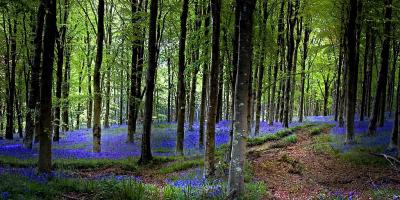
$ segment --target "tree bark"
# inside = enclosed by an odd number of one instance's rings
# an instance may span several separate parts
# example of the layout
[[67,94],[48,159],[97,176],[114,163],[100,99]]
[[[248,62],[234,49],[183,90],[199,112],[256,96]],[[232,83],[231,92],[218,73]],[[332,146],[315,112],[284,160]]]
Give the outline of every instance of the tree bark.
[[206,177],[212,177],[215,173],[215,127],[217,119],[218,100],[219,86],[219,69],[220,65],[219,56],[220,46],[219,41],[220,37],[221,5],[221,0],[211,0],[212,24],[212,41],[211,60],[211,64],[209,86],[209,102],[207,118],[206,140],[205,153],[205,172]]
[[309,37],[311,33],[311,29],[308,23],[307,25],[306,23],[305,28],[304,38],[303,45],[303,55],[302,60],[301,83],[301,90],[299,115],[299,122],[303,122],[304,116],[304,108],[305,90],[305,78],[306,78],[305,74],[307,57],[308,57],[308,47]]
[[17,54],[16,49],[17,45],[16,41],[17,27],[17,22],[15,19],[12,28],[11,21],[12,20],[9,20],[9,24],[10,44],[10,49],[11,63],[9,70],[10,75],[8,78],[8,92],[7,113],[7,118],[6,133],[5,138],[9,140],[13,140],[14,128],[14,110],[15,92],[16,94],[15,88],[16,88],[15,84],[16,62],[16,58]]
[[369,124],[368,131],[368,135],[375,135],[377,126],[378,119],[381,114],[380,109],[384,109],[384,103],[386,91],[387,79],[389,61],[390,41],[391,34],[391,30],[392,22],[391,24],[392,14],[392,0],[385,0],[385,10],[384,31],[384,35],[382,47],[381,58],[381,68],[379,73],[378,84],[375,96],[375,100],[373,110],[372,116]]
[[39,81],[40,76],[42,51],[42,40],[44,24],[45,10],[47,0],[41,0],[39,3],[36,19],[36,28],[34,42],[34,49],[35,47],[34,53],[33,64],[31,68],[31,72],[29,82],[30,87],[29,88],[29,98],[27,108],[25,124],[25,136],[23,142],[25,148],[32,149],[32,145],[35,127],[35,120],[37,117],[37,112],[38,108],[37,104],[40,97],[39,92],[40,92]]
[[64,74],[62,92],[62,129],[65,133],[65,131],[69,131],[69,100],[70,80],[70,71],[71,51],[71,47],[67,47],[66,50],[66,58]]
[[202,75],[203,73],[202,82],[201,102],[200,107],[200,114],[199,125],[200,123],[199,132],[199,149],[203,148],[204,142],[204,132],[205,126],[204,126],[206,115],[207,93],[208,84],[209,78],[208,79],[209,67],[208,63],[209,51],[209,31],[210,19],[209,15],[210,11],[210,5],[208,4],[206,9],[205,7],[204,11],[206,16],[204,23],[204,27],[205,29],[204,34],[205,38],[204,45],[203,56],[205,59],[203,66]]
[[38,169],[39,173],[51,173],[51,163],[52,158],[51,145],[52,123],[52,113],[51,115],[52,107],[52,91],[53,69],[54,50],[56,34],[57,30],[56,23],[56,0],[42,0],[41,3],[45,4],[46,15],[43,44],[43,58],[41,74],[40,89],[40,112],[38,132],[40,142],[39,147],[39,152]]
[[347,41],[347,69],[348,67],[347,85],[346,118],[346,142],[351,144],[354,140],[354,121],[356,106],[357,85],[358,75],[358,63],[356,63],[356,55],[357,51],[356,47],[357,43],[357,29],[356,24],[358,12],[358,0],[350,0],[349,9],[348,21],[347,26],[347,35],[346,33]]
[[151,132],[152,117],[153,111],[153,96],[155,85],[155,79],[154,79],[157,67],[156,52],[157,52],[156,39],[157,12],[158,10],[158,0],[151,0],[150,9],[149,32],[149,37],[148,42],[149,48],[147,77],[146,82],[147,88],[146,90],[144,119],[143,128],[142,142],[141,151],[141,157],[139,163],[143,164],[147,163],[152,160],[151,148],[150,144]]
[[252,53],[253,15],[253,13],[256,2],[255,0],[236,0],[237,8],[240,9],[239,28],[240,32],[239,41],[238,68],[236,80],[235,104],[234,119],[235,117],[233,134],[234,133],[229,173],[228,186],[228,191],[231,195],[234,200],[243,195],[244,189],[244,163],[246,155],[246,144],[249,128],[248,116],[249,92],[249,87],[251,73]]
[[187,26],[188,8],[188,4],[189,4],[188,0],[182,0],[182,11],[180,19],[181,21],[181,33],[179,43],[179,65],[178,78],[179,76],[178,85],[178,103],[177,107],[178,111],[177,130],[176,153],[178,155],[183,156],[184,140],[184,134],[185,112],[186,101],[185,76],[185,56],[186,38]]
[[97,31],[98,29],[97,36],[97,48],[95,66],[94,70],[93,83],[94,94],[93,117],[93,152],[101,152],[101,106],[102,100],[100,83],[101,79],[101,75],[100,73],[103,57],[103,51],[104,29],[104,0],[99,0],[98,9],[98,16]]

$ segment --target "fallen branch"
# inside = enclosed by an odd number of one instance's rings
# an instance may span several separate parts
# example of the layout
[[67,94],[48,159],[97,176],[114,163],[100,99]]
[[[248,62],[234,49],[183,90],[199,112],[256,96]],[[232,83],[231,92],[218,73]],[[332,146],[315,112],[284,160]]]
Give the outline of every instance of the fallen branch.
[[385,158],[396,171],[400,171],[400,169],[396,166],[399,165],[400,167],[400,161],[396,158],[392,156],[384,154],[370,153],[370,154],[378,157],[382,157]]

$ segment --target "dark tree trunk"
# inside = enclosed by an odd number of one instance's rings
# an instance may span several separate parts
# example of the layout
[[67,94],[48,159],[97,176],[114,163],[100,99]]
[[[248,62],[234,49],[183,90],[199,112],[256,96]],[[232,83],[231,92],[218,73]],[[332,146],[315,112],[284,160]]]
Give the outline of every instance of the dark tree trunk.
[[[391,143],[391,147],[398,147],[398,151],[400,151],[399,144],[400,144],[399,139],[400,133],[399,129],[400,119],[400,68],[398,71],[398,82],[397,86],[396,109],[394,124],[394,127],[392,132]],[[397,156],[400,157],[400,155]]]
[[29,96],[27,108],[25,130],[25,136],[23,140],[24,147],[31,149],[32,145],[35,127],[35,120],[37,117],[37,103],[40,96],[39,92],[40,92],[39,82],[40,74],[40,68],[42,53],[42,40],[44,24],[45,10],[46,4],[46,0],[41,0],[38,7],[36,23],[36,31],[34,41],[35,50],[34,51],[33,66],[32,64],[29,85],[30,85],[29,90]]
[[99,0],[98,9],[98,16],[97,31],[98,29],[97,36],[97,48],[95,66],[94,70],[93,83],[94,94],[93,117],[93,152],[101,152],[101,106],[102,100],[100,83],[101,79],[101,71],[100,73],[103,57],[103,51],[104,29],[104,0]]
[[292,0],[289,0],[288,5],[288,27],[289,31],[288,38],[288,42],[287,47],[288,45],[287,58],[287,74],[285,87],[284,102],[284,113],[283,124],[285,128],[289,128],[289,114],[291,87],[291,81],[293,64],[294,46],[294,33],[296,16],[294,16],[293,9],[293,4]]
[[56,0],[44,0],[40,1],[46,5],[46,16],[44,33],[43,42],[43,58],[41,74],[40,89],[40,112],[38,132],[40,142],[39,149],[38,171],[41,173],[51,173],[52,159],[51,145],[52,123],[52,92],[53,68],[54,50],[56,34],[57,30],[56,23]]
[[278,45],[276,61],[273,72],[273,78],[271,95],[270,112],[269,125],[270,123],[271,126],[276,118],[275,112],[276,113],[278,109],[279,103],[275,104],[275,95],[279,100],[280,96],[279,94],[276,96],[277,82],[278,70],[280,65],[282,61],[278,60],[282,58],[283,50],[284,41],[283,37],[284,25],[283,19],[284,21],[284,0],[281,0],[280,13],[278,24],[278,37],[277,41]]
[[62,82],[64,58],[64,51],[66,44],[67,21],[68,15],[68,0],[64,0],[64,8],[63,15],[62,24],[58,32],[56,41],[57,47],[57,61],[56,82],[56,99],[54,111],[54,126],[53,141],[59,142],[60,124],[61,120],[60,118],[62,99],[61,100],[62,86]]
[[69,103],[70,77],[70,71],[71,51],[71,47],[67,47],[66,50],[66,58],[63,82],[62,93],[62,129],[65,133],[65,131],[69,131]]
[[[391,34],[391,30],[392,22],[391,24],[392,16],[392,0],[385,0],[385,10],[384,33],[384,37],[382,46],[381,59],[381,68],[379,73],[378,84],[376,92],[375,99],[372,116],[369,124],[368,131],[368,135],[375,135],[376,131],[377,125],[378,120],[381,114],[381,109],[384,113],[385,103],[384,103],[386,92],[387,78],[389,63],[390,40]],[[383,118],[382,121],[383,124]]]
[[171,75],[172,77],[171,70],[171,60],[170,56],[167,60],[168,80],[168,92],[167,109],[167,122],[171,122],[171,117],[172,97],[171,93],[172,88],[172,84]]
[[[134,142],[134,137],[136,130],[136,108],[137,110],[136,101],[137,101],[136,97],[138,85],[137,85],[138,67],[138,59],[139,49],[138,42],[135,38],[132,42],[131,51],[132,51],[130,80],[131,81],[130,85],[129,96],[128,125],[128,142]],[[131,18],[132,24],[136,24],[137,18],[136,20],[135,15],[138,9],[137,1],[136,0],[132,0],[131,3]]]
[[156,39],[157,11],[158,13],[158,0],[151,0],[150,9],[149,32],[149,39],[148,43],[149,47],[148,66],[146,84],[147,88],[146,90],[144,119],[143,128],[142,142],[141,151],[141,157],[138,163],[147,163],[152,160],[151,148],[150,144],[151,132],[152,117],[153,111],[153,96],[155,85],[155,75],[157,67],[156,52],[157,52]]
[[205,172],[204,172],[207,177],[213,176],[215,173],[215,128],[217,117],[219,85],[219,71],[220,65],[219,56],[220,46],[219,42],[220,37],[221,5],[221,0],[211,0],[212,24],[212,40],[211,61],[209,93],[209,102],[207,118],[206,140],[205,151]]
[[187,26],[188,8],[188,4],[189,4],[188,0],[182,0],[182,11],[180,19],[181,21],[181,30],[179,44],[179,65],[178,78],[179,76],[178,85],[178,101],[177,110],[178,108],[177,132],[176,151],[177,155],[183,156],[184,131],[185,113],[186,96],[185,81],[185,56],[186,38]]
[[204,10],[206,16],[204,24],[205,31],[204,32],[205,39],[204,44],[203,57],[204,57],[206,61],[204,63],[202,73],[203,74],[202,81],[201,103],[200,106],[200,117],[199,122],[200,126],[199,131],[199,149],[203,148],[204,142],[204,132],[205,126],[204,126],[206,115],[207,92],[209,79],[208,78],[208,73],[209,69],[207,58],[208,60],[209,54],[209,33],[210,17],[209,12],[210,14],[210,5],[206,5],[208,6]]
[[389,119],[392,115],[393,107],[393,100],[395,96],[395,79],[397,67],[397,61],[399,54],[400,43],[396,41],[393,41],[393,62],[391,71],[389,74],[388,92],[387,99],[387,109],[385,110],[389,111]]
[[364,55],[364,68],[363,72],[364,76],[362,86],[362,98],[360,114],[360,121],[364,121],[367,105],[367,99],[369,99],[369,96],[367,96],[368,88],[370,88],[369,84],[369,77],[371,72],[369,70],[369,65],[372,63],[369,63],[369,54],[372,52],[370,51],[371,45],[371,40],[372,30],[371,23],[369,22],[367,23],[366,32],[365,48]]
[[16,45],[17,22],[18,21],[14,20],[13,29],[12,27],[10,19],[9,21],[9,25],[10,43],[11,49],[10,53],[11,59],[11,64],[9,70],[10,75],[8,78],[8,92],[7,113],[7,121],[5,138],[11,140],[13,139],[14,127],[14,110],[15,88],[15,84],[16,62],[16,58],[17,54],[16,50],[17,44]]
[[356,62],[357,44],[357,29],[356,25],[357,25],[358,4],[358,0],[350,0],[349,9],[348,21],[347,26],[347,32],[346,36],[347,40],[347,69],[348,73],[347,80],[347,90],[346,113],[346,140],[348,143],[352,143],[354,139],[354,121],[356,106],[357,89],[358,71],[358,63]]
[[248,135],[249,125],[248,118],[249,100],[249,88],[251,72],[251,66],[253,53],[252,51],[253,17],[253,13],[256,1],[252,0],[236,0],[237,7],[240,11],[239,17],[240,17],[239,25],[240,34],[239,38],[238,63],[238,69],[236,78],[235,107],[234,115],[235,120],[233,133],[234,133],[232,149],[232,156],[230,164],[228,184],[228,193],[232,194],[232,198],[235,199],[243,195],[244,189],[244,163],[246,155],[246,139]]
[[306,63],[308,55],[308,46],[309,38],[311,31],[309,24],[306,24],[305,27],[304,39],[303,44],[303,55],[302,60],[301,83],[301,90],[300,103],[299,118],[299,122],[303,122],[304,116],[304,107],[305,89],[305,78]]
[[[107,64],[107,69],[106,73],[107,77],[106,84],[106,93],[105,108],[104,123],[104,127],[109,129],[110,125],[110,111],[111,91],[111,67],[112,63],[109,61]],[[109,4],[108,8],[108,12],[107,37],[107,54],[110,58],[111,56],[112,47],[113,35],[112,31],[113,17],[113,9],[114,5],[112,0]]]
[[263,82],[265,66],[264,65],[265,60],[266,40],[266,35],[265,30],[267,25],[268,15],[268,0],[265,0],[262,5],[263,5],[262,21],[260,26],[260,30],[259,30],[261,41],[262,39],[260,46],[261,44],[258,72],[258,80],[257,87],[256,100],[255,121],[255,135],[259,134],[260,127],[261,107],[261,103],[263,92]]

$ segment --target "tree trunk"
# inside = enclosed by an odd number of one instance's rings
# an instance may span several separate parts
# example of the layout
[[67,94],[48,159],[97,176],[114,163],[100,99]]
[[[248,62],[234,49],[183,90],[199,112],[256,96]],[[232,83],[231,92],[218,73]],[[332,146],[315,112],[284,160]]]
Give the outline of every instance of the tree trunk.
[[218,101],[219,91],[219,69],[220,65],[219,56],[220,47],[219,40],[220,38],[221,2],[220,0],[211,0],[212,24],[212,39],[211,62],[210,76],[209,95],[209,102],[207,118],[206,140],[205,153],[205,172],[206,177],[212,177],[215,173],[215,126],[217,118]]
[[365,47],[364,56],[364,68],[363,73],[364,71],[364,76],[362,86],[363,84],[362,91],[362,98],[360,116],[360,121],[364,121],[365,113],[367,105],[367,99],[369,98],[367,95],[368,88],[369,83],[368,82],[369,78],[370,74],[369,76],[370,71],[368,70],[369,68],[369,54],[372,52],[370,51],[371,45],[371,40],[372,30],[371,23],[369,22],[367,22],[366,33]]
[[203,54],[203,58],[205,58],[205,61],[203,66],[202,75],[203,73],[202,82],[201,102],[200,107],[200,114],[199,125],[200,123],[199,132],[199,149],[203,148],[204,142],[204,130],[205,126],[204,126],[206,115],[207,94],[208,82],[209,81],[208,76],[209,66],[208,68],[209,47],[209,31],[210,19],[209,15],[210,11],[210,5],[208,4],[206,8],[204,10],[206,17],[204,23],[204,29],[205,27],[204,35],[206,39],[205,38],[203,49],[204,47]]
[[29,90],[29,96],[26,115],[25,126],[25,136],[23,140],[24,147],[30,149],[32,148],[32,145],[35,127],[35,120],[37,117],[36,111],[38,110],[37,102],[40,97],[39,93],[40,91],[39,83],[40,73],[40,68],[42,53],[42,34],[43,34],[46,0],[41,0],[39,3],[36,20],[36,29],[34,41],[34,49],[35,47],[34,53],[33,64],[31,68],[30,78],[29,85],[30,85]]
[[[128,125],[128,142],[134,143],[134,137],[136,130],[136,120],[135,116],[137,111],[136,110],[136,103],[137,99],[136,98],[138,84],[137,86],[137,81],[138,71],[138,59],[139,49],[138,42],[135,38],[132,42],[131,51],[132,51],[130,80],[131,81],[130,85],[129,96]],[[136,20],[135,15],[138,9],[137,1],[136,0],[132,0],[131,3],[131,18],[132,24],[136,24],[137,18]]]
[[7,114],[7,118],[6,133],[5,138],[11,140],[13,139],[14,127],[14,110],[15,88],[15,84],[16,62],[16,58],[17,54],[16,50],[17,44],[16,45],[17,29],[17,22],[18,21],[14,20],[13,28],[11,27],[11,23],[9,19],[9,25],[10,43],[11,49],[10,53],[11,59],[11,68],[8,69],[10,74],[9,78],[8,87],[8,93]]
[[[276,120],[275,113],[277,112],[279,103],[275,104],[275,100],[277,85],[277,80],[279,65],[280,67],[279,59],[282,58],[283,50],[283,42],[284,21],[283,23],[284,17],[284,0],[281,0],[280,13],[278,25],[278,37],[277,41],[278,45],[276,61],[273,72],[273,79],[271,95],[270,113],[269,124],[273,125],[275,118]],[[278,93],[277,97],[279,100],[280,96]]]
[[301,83],[301,90],[299,115],[299,122],[303,122],[304,116],[304,107],[305,89],[305,78],[306,63],[308,55],[308,47],[309,37],[311,32],[311,28],[308,23],[307,25],[306,23],[305,28],[304,38],[303,45],[303,55],[302,60]]
[[70,71],[71,51],[71,47],[67,47],[66,50],[66,60],[65,64],[64,77],[62,91],[62,121],[62,129],[65,133],[65,131],[69,131],[69,103],[70,77]]
[[287,47],[288,45],[287,58],[287,74],[285,88],[284,101],[284,117],[283,124],[285,128],[289,128],[289,112],[290,102],[291,96],[290,98],[291,90],[291,86],[292,70],[293,66],[294,44],[294,33],[296,16],[292,16],[294,15],[293,10],[293,4],[292,0],[289,0],[288,3],[288,20],[289,18],[288,25],[289,32],[288,37],[288,42]]
[[148,47],[149,51],[148,60],[148,66],[146,82],[147,87],[146,91],[144,119],[143,128],[142,142],[141,151],[141,157],[139,163],[143,164],[147,163],[152,160],[151,148],[150,144],[151,132],[152,117],[153,111],[153,96],[155,85],[155,75],[157,67],[156,52],[157,52],[156,39],[156,32],[158,5],[158,0],[151,0],[150,9],[149,32]]
[[240,9],[240,17],[239,26],[240,33],[239,40],[238,69],[237,74],[235,98],[234,129],[233,131],[234,135],[232,149],[232,156],[230,164],[228,184],[228,191],[230,195],[231,193],[234,200],[243,195],[244,189],[244,163],[246,155],[246,139],[248,136],[249,125],[248,118],[249,90],[251,72],[252,48],[253,18],[253,13],[256,1],[252,0],[236,0],[237,8]]
[[349,9],[348,21],[347,26],[347,32],[346,36],[347,38],[347,68],[348,72],[347,81],[347,90],[346,113],[346,142],[351,144],[354,140],[354,121],[356,106],[357,89],[358,71],[358,63],[356,63],[356,55],[357,51],[356,47],[357,43],[357,29],[356,25],[357,25],[358,4],[358,0],[350,0]]
[[97,48],[95,66],[94,70],[93,83],[94,94],[93,117],[93,152],[101,152],[101,106],[102,100],[100,83],[101,79],[101,75],[100,73],[103,57],[103,51],[104,29],[104,0],[99,0],[98,9],[98,16],[97,31],[98,29],[97,36]]
[[186,94],[185,83],[185,56],[186,38],[187,26],[188,8],[188,4],[189,4],[188,0],[182,0],[182,11],[180,19],[181,19],[181,33],[179,43],[179,65],[178,78],[179,76],[178,85],[178,103],[177,107],[178,111],[177,130],[176,153],[178,155],[183,156],[184,131],[185,115]]
[[[399,130],[400,118],[400,68],[398,71],[398,76],[397,93],[396,102],[397,102],[396,106],[396,110],[394,123],[394,127],[392,132],[391,143],[390,147],[398,147],[398,152],[400,149],[399,143],[400,145],[399,139],[400,134]],[[399,156],[400,158],[400,155]]]
[[87,53],[87,64],[88,84],[88,92],[87,119],[87,128],[92,128],[92,117],[93,105],[92,84],[92,71],[91,64],[92,66],[91,48],[92,50],[91,44],[91,40],[89,30],[89,28],[87,24],[88,23],[86,19],[85,24],[87,32],[86,30]]
[[391,24],[392,14],[392,0],[385,0],[385,10],[384,31],[384,35],[382,47],[381,58],[381,68],[379,73],[378,84],[376,92],[375,99],[372,116],[369,124],[368,131],[368,135],[375,135],[377,126],[378,119],[381,114],[380,109],[384,109],[384,105],[385,95],[386,91],[387,79],[389,61],[390,41],[391,34],[391,30],[392,22]]
[[43,0],[40,2],[46,5],[46,15],[43,44],[43,58],[41,74],[40,93],[40,112],[39,129],[38,133],[40,141],[39,148],[39,152],[38,169],[39,173],[51,173],[51,162],[52,158],[51,145],[52,123],[52,90],[53,68],[54,50],[56,34],[57,30],[56,23],[56,0]]
[[[190,96],[189,107],[189,130],[193,130],[193,125],[195,113],[196,99],[196,92],[197,80],[197,76],[199,69],[199,62],[198,64],[199,56],[199,47],[195,47],[192,58],[192,62],[195,64],[194,69],[192,72],[191,79],[192,77],[191,84]],[[195,22],[194,31],[196,33],[198,32],[201,26],[201,12],[200,5],[199,7],[197,0],[195,3],[195,12],[196,18]],[[199,40],[198,36],[197,38],[194,39],[199,41]]]
[[389,74],[388,93],[387,98],[387,109],[385,110],[389,111],[389,119],[392,115],[393,107],[393,100],[395,96],[395,79],[397,67],[397,61],[399,54],[400,46],[399,42],[395,41],[393,41],[393,60],[392,69],[390,73]]
[[267,40],[265,30],[267,25],[268,15],[268,0],[265,0],[262,5],[263,5],[262,21],[260,27],[259,33],[260,33],[261,42],[260,57],[258,71],[258,80],[257,87],[256,100],[255,121],[255,135],[259,134],[260,127],[260,123],[261,103],[263,92],[263,82],[265,66],[264,65],[265,60],[266,38]]

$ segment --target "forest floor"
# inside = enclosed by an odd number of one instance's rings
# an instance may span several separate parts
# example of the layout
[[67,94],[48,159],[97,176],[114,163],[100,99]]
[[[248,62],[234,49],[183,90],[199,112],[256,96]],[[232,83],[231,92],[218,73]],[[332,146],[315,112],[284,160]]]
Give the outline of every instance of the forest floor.
[[310,134],[310,129],[303,129],[296,133],[297,137],[297,142],[289,146],[282,148],[268,148],[269,144],[265,144],[252,149],[249,155],[251,166],[257,181],[261,181],[266,184],[270,192],[264,199],[375,199],[397,199],[395,191],[400,189],[400,174],[391,166],[384,163],[385,161],[381,159],[373,158],[374,155],[368,155],[368,151],[363,152],[363,157],[370,160],[363,162],[352,162],[352,153],[342,154],[329,147],[331,146],[323,142],[329,142],[329,137],[330,129],[325,127],[319,135],[314,135]]
[[[54,178],[49,180],[36,174],[37,150],[27,151],[20,145],[20,141],[0,141],[0,199],[8,199],[1,196],[7,195],[14,199],[54,199],[54,195],[59,199],[149,199],[225,199],[229,163],[224,162],[230,125],[224,121],[217,126],[216,177],[209,180],[203,177],[203,153],[195,149],[198,138],[198,126],[185,136],[185,145],[189,148],[184,157],[173,156],[175,124],[162,124],[154,126],[153,151],[157,152],[153,162],[144,166],[136,165],[139,143],[131,144],[126,143],[126,126],[116,126],[104,131],[105,152],[98,155],[90,152],[90,130],[80,130],[71,132],[64,137],[61,142],[55,144],[54,173]],[[367,122],[356,122],[356,144],[348,145],[344,143],[344,128],[340,127],[329,117],[312,117],[307,123],[293,123],[290,129],[285,129],[279,124],[272,126],[263,123],[261,135],[251,137],[248,141],[248,161],[245,166],[246,199],[397,199],[400,192],[400,173],[394,169],[386,159],[372,154],[382,153],[393,155],[393,151],[387,151],[392,121],[387,121],[384,127],[379,128],[377,136],[371,137],[366,135]]]

